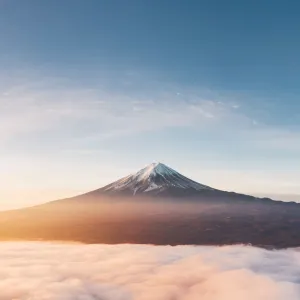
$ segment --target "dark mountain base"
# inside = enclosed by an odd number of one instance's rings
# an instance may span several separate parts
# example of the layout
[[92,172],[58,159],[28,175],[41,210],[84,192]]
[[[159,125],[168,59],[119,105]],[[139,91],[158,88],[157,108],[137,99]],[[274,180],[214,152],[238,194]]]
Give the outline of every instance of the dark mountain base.
[[61,201],[28,209],[0,213],[0,239],[5,240],[52,240],[75,241],[87,243],[129,243],[167,245],[187,244],[208,245],[241,244],[250,244],[258,246],[280,248],[300,246],[300,205],[272,202],[244,202],[234,204],[222,201],[196,203],[192,201],[184,201],[184,204],[172,201],[141,202],[137,201],[131,202],[125,200],[112,202],[87,200],[87,202]]

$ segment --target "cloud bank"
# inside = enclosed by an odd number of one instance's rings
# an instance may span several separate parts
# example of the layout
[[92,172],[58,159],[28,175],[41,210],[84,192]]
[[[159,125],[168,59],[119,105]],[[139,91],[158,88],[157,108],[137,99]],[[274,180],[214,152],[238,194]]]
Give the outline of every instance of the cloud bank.
[[163,300],[254,300],[287,300],[300,299],[300,253],[298,249],[292,249],[276,251],[269,251],[252,247],[240,246],[213,247],[129,245],[95,245],[36,243],[14,243],[8,242],[0,244],[0,279],[0,300],[7,300],[15,299],[24,300],[46,300],[50,299],[63,300],[77,299],[82,300]]

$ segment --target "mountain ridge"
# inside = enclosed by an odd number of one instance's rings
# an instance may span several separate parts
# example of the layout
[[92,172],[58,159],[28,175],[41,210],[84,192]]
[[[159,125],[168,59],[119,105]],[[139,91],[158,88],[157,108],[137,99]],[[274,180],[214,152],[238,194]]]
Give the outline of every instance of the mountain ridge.
[[99,191],[106,192],[113,192],[131,191],[133,196],[137,194],[144,193],[149,193],[149,192],[157,194],[161,192],[171,188],[184,189],[190,189],[195,191],[206,190],[215,190],[208,186],[199,183],[181,174],[173,169],[162,163],[158,162],[149,165],[134,173],[120,179],[99,189]]
[[168,166],[160,162],[156,162],[148,165],[134,173],[128,175],[100,188],[68,199],[74,199],[79,200],[87,197],[95,199],[99,199],[106,196],[114,198],[131,198],[132,200],[136,198],[150,198],[154,199],[163,198],[174,198],[178,199],[182,198],[198,200],[213,199],[221,199],[234,200],[238,199],[247,200],[276,201],[269,198],[260,198],[255,196],[238,193],[231,191],[220,190],[197,182],[185,176]]
[[300,246],[300,205],[293,202],[284,202],[219,190],[193,181],[161,163],[154,163],[133,174],[129,175],[99,189],[75,197],[57,200],[36,206],[12,211],[0,212],[0,240],[46,240],[75,241],[91,243],[132,243],[166,245],[194,244],[203,245],[217,245],[249,243],[259,246],[266,245],[279,248]]

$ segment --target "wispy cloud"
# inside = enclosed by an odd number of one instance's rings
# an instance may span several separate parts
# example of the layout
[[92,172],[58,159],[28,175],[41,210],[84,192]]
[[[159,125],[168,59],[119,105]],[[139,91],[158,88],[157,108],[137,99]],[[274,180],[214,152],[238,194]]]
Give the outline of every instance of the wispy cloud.
[[114,77],[110,74],[106,77],[102,74],[96,84],[77,84],[69,78],[49,77],[39,73],[25,72],[20,76],[6,76],[1,74],[2,83],[0,87],[0,135],[2,142],[8,139],[13,139],[25,134],[37,134],[53,132],[70,139],[104,139],[173,127],[192,127],[196,129],[219,130],[229,129],[247,143],[251,143],[253,147],[288,150],[300,149],[300,131],[274,126],[267,126],[263,120],[258,120],[243,109],[243,100],[220,95],[220,93],[187,87],[181,87],[159,82],[151,82],[147,85],[147,77],[141,79],[142,75],[122,74]]
[[199,126],[205,124],[215,124],[227,118],[233,118],[236,114],[235,109],[232,105],[221,102],[216,99],[208,99],[201,95],[201,91],[192,93],[187,89],[182,89],[181,93],[175,92],[171,89],[162,89],[160,85],[157,90],[146,90],[140,91],[137,86],[137,92],[116,90],[111,85],[100,84],[88,87],[78,86],[68,82],[46,78],[24,78],[18,82],[12,82],[8,85],[2,87],[0,94],[0,136],[8,138],[16,136],[20,134],[53,130],[67,131],[71,128],[77,128],[81,130],[72,130],[73,136],[83,131],[85,135],[106,138],[121,134],[127,134],[169,127],[188,126],[194,125]]

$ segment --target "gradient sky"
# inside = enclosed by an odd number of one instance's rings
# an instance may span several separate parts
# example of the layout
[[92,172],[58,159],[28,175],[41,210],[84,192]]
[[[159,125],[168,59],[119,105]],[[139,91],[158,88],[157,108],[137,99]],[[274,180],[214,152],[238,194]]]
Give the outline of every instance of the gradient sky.
[[0,209],[24,206],[70,196],[94,189],[135,171],[154,161],[160,161],[201,183],[222,189],[254,194],[261,194],[288,199],[300,199],[300,127],[300,1],[255,0],[241,1],[113,0],[0,0],[0,181]]

